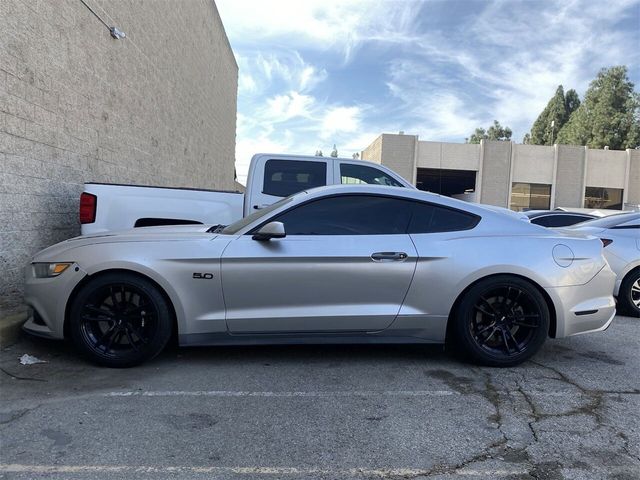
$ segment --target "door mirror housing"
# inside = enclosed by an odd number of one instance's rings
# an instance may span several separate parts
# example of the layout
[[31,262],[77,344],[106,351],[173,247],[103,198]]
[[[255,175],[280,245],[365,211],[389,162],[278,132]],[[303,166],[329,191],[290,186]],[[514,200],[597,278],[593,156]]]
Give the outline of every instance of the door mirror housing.
[[253,240],[264,241],[268,241],[275,238],[283,238],[287,236],[285,231],[284,224],[281,222],[273,221],[275,222],[270,222],[261,227],[252,237]]

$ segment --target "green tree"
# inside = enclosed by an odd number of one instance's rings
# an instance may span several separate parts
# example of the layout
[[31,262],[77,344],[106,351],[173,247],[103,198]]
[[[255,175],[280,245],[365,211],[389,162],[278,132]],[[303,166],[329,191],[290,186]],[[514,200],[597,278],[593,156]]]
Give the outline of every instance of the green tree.
[[475,144],[479,144],[481,140],[511,141],[512,131],[509,127],[502,127],[498,121],[494,119],[494,123],[486,130],[480,127],[475,129],[474,133],[469,137],[465,139],[465,143]]
[[574,89],[570,89],[572,90],[567,91],[565,95],[565,102],[566,120],[568,120],[573,112],[579,108],[581,102],[577,93]]
[[565,97],[563,86],[559,85],[556,90],[555,94],[533,124],[530,136],[530,143],[537,145],[551,145],[555,142],[558,132],[562,128],[569,118],[570,114],[567,110],[567,98],[569,98],[571,104],[571,108],[575,110],[575,101],[579,102],[579,98],[574,90],[570,90]]
[[640,144],[640,95],[634,91],[634,84],[628,79],[626,66],[616,66],[608,69],[602,69],[591,83],[585,95],[584,100],[574,112],[558,134],[558,143],[580,145],[586,145],[591,148],[601,148],[608,146],[613,149],[637,148]]

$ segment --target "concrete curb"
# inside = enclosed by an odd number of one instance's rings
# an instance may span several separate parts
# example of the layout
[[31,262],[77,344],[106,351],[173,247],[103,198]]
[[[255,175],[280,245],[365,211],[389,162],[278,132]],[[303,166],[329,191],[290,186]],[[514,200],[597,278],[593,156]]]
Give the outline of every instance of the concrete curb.
[[20,334],[22,325],[27,320],[27,311],[22,312],[0,318],[0,349],[16,342]]

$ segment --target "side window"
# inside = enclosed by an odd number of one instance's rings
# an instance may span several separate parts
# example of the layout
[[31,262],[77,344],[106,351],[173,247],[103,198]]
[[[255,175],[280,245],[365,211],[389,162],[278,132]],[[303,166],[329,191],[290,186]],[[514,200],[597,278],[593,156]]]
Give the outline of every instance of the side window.
[[354,164],[343,163],[340,165],[341,183],[344,184],[369,184],[404,187],[402,184],[389,175],[377,168]]
[[325,198],[307,203],[288,211],[273,219],[284,224],[287,236],[292,235],[360,235],[405,234],[411,217],[412,202],[383,196],[361,195],[345,195]]
[[413,214],[409,228],[409,233],[419,234],[420,233],[432,233],[467,230],[474,228],[480,222],[480,217],[469,213],[454,209],[431,204],[421,203],[415,202]]
[[281,197],[285,197],[308,189],[326,185],[326,175],[327,167],[325,162],[280,160],[268,160],[265,164],[265,170],[264,183],[262,193]]

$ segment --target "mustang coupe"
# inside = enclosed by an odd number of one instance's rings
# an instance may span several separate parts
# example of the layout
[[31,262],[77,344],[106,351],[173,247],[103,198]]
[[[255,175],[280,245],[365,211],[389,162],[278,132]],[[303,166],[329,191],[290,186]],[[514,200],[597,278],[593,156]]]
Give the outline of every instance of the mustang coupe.
[[406,188],[364,185],[344,185],[319,188],[293,195],[225,227],[190,226],[154,227],[79,237],[59,243],[38,253],[26,269],[25,299],[33,312],[23,328],[39,336],[70,339],[80,352],[101,365],[121,367],[136,365],[160,353],[174,334],[182,345],[337,343],[448,343],[477,363],[493,366],[514,366],[535,354],[547,339],[605,330],[615,315],[613,292],[615,277],[604,258],[600,238],[556,232],[482,206]]

